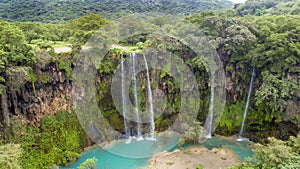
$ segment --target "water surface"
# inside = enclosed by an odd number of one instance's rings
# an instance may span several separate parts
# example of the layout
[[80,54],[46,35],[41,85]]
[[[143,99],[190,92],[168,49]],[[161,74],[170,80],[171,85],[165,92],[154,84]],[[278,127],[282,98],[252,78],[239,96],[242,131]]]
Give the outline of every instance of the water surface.
[[[145,167],[149,164],[148,161],[152,156],[158,153],[165,151],[172,151],[177,148],[177,143],[180,137],[173,137],[169,138],[163,137],[157,137],[157,141],[151,141],[146,139],[142,141],[136,141],[134,138],[128,145],[125,140],[119,141],[108,147],[107,146],[105,150],[95,146],[81,155],[81,157],[73,164],[66,167],[60,167],[60,169],[77,169],[81,163],[83,163],[86,159],[96,157],[96,169],[135,169]],[[248,146],[248,142],[236,142],[235,140],[231,140],[214,137],[206,141],[203,145],[208,149],[223,147],[231,149],[238,157],[240,160],[244,160],[247,157],[253,156],[253,152],[251,150]],[[187,144],[183,147],[188,147],[192,145]]]

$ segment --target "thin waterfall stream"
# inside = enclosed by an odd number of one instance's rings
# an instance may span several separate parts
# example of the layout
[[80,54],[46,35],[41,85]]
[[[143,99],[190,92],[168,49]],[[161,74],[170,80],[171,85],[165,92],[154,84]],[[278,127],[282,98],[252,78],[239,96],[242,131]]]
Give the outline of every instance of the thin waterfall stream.
[[137,131],[137,140],[143,140],[143,138],[141,130],[140,121],[141,123],[140,118],[139,112],[138,97],[137,88],[136,71],[136,52],[135,54],[134,52],[130,54],[130,58],[132,62],[133,79],[134,87],[134,94],[135,110],[136,115]]
[[255,68],[253,68],[251,77],[249,89],[248,93],[247,98],[245,109],[243,114],[243,118],[241,128],[238,136],[237,141],[243,141],[248,139],[242,137],[243,132],[244,128],[245,122],[247,115],[248,110],[251,97],[251,95],[253,83],[254,78],[255,74]]
[[122,98],[122,111],[124,119],[124,123],[125,137],[129,137],[130,136],[127,123],[128,123],[127,120],[126,108],[125,87],[125,81],[124,77],[125,71],[124,66],[123,55],[121,55],[121,60],[120,58],[121,66],[121,82]]
[[215,84],[214,85],[215,81],[214,76],[212,76],[211,81],[211,94],[209,108],[209,113],[207,118],[208,124],[206,128],[207,128],[207,133],[206,138],[212,138],[213,118],[214,114],[213,116],[214,112],[214,104]]
[[149,107],[150,123],[150,136],[149,140],[155,140],[155,128],[154,117],[153,104],[153,100],[151,87],[151,83],[149,74],[149,70],[147,62],[145,55],[143,55],[143,56],[145,63],[146,72],[147,78],[147,85],[148,93],[148,97],[150,108]]

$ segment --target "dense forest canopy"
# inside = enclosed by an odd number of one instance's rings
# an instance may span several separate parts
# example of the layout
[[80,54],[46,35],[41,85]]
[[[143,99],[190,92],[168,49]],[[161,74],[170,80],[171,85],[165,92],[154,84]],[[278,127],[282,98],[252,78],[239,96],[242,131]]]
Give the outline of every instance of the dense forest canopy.
[[300,13],[300,1],[298,0],[248,0],[243,4],[237,4],[236,3],[235,8],[239,16],[244,16],[248,14],[253,15],[259,16],[264,15],[281,15],[290,14],[295,15]]
[[77,18],[84,15],[95,13],[107,18],[114,18],[123,16],[127,14],[141,12],[156,12],[180,15],[184,16],[203,11],[213,10],[216,11],[223,11],[234,6],[229,0],[125,0],[66,0],[20,0],[16,1],[10,0],[0,0],[0,19],[8,21],[29,21],[51,23],[62,23],[68,20]]

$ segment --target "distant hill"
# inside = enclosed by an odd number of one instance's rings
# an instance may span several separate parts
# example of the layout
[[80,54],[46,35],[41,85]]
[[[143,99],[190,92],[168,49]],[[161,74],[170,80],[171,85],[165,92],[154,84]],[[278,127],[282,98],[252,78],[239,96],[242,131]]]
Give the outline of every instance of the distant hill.
[[239,16],[244,16],[249,14],[258,16],[265,15],[288,15],[286,14],[295,15],[299,15],[300,13],[300,0],[247,0],[245,4],[239,4],[235,5],[235,8]]
[[223,11],[233,7],[233,3],[228,0],[0,0],[0,19],[8,21],[31,21],[51,23],[61,23],[71,19],[77,18],[85,14],[96,13],[108,18],[114,18],[122,16],[129,13],[144,12],[157,12],[180,15],[188,15],[208,10],[219,11]]

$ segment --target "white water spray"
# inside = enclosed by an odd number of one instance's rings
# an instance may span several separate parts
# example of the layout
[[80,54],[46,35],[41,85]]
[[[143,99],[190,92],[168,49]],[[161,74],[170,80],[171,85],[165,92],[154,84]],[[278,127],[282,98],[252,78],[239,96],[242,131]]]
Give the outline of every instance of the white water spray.
[[141,132],[140,121],[139,111],[138,102],[137,84],[136,75],[136,55],[134,52],[130,54],[130,58],[132,61],[133,80],[134,84],[134,93],[135,109],[136,116],[137,130],[137,139],[138,141],[143,140],[143,137]]
[[153,104],[153,100],[151,86],[150,78],[149,74],[149,70],[147,62],[145,55],[143,55],[143,56],[145,63],[147,79],[148,96],[149,104],[150,109],[149,107],[150,123],[150,136],[149,140],[155,140],[155,128],[154,117]]
[[255,74],[255,68],[253,68],[250,82],[249,90],[248,92],[246,104],[244,112],[243,117],[241,128],[238,136],[237,141],[243,141],[248,139],[242,137],[243,131],[244,130],[244,126],[248,110],[250,100],[252,89],[253,82]]
[[207,118],[208,123],[207,128],[207,133],[206,138],[211,138],[212,136],[213,121],[214,111],[214,98],[215,90],[214,92],[215,88],[215,80],[214,75],[212,75],[211,84],[211,94],[210,101],[209,110],[209,114]]

